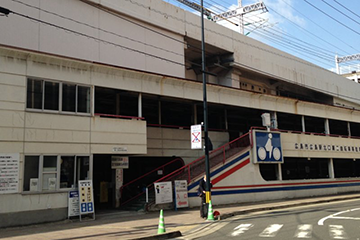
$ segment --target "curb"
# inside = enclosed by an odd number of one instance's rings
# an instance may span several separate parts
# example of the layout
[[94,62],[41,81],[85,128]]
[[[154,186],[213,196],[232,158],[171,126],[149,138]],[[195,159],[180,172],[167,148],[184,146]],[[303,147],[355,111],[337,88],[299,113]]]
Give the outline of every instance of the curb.
[[180,231],[175,231],[173,232],[165,233],[151,236],[138,238],[130,239],[133,240],[157,240],[168,239],[172,238],[181,237],[182,235]]

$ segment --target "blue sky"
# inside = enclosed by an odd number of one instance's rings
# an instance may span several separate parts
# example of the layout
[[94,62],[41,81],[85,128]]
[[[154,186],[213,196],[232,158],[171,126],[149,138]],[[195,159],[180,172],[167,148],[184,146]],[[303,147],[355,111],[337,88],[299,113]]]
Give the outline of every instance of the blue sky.
[[[313,63],[327,69],[335,68],[335,55],[342,56],[360,54],[360,0],[263,0],[268,9],[266,13],[259,11],[247,14],[243,17],[246,24],[244,32],[249,37],[259,40],[267,44]],[[204,0],[204,6],[216,13],[224,12],[228,10],[237,8],[238,4],[238,0]],[[189,11],[195,11],[174,0],[163,0],[176,6],[181,7]],[[217,22],[236,31],[240,28],[226,21]],[[343,63],[339,65],[346,68],[350,65],[359,65],[360,61],[352,61],[354,62]],[[256,3],[256,0],[242,0],[242,6]],[[233,22],[239,22],[237,17],[229,19]],[[200,4],[200,0],[189,0],[189,1]]]

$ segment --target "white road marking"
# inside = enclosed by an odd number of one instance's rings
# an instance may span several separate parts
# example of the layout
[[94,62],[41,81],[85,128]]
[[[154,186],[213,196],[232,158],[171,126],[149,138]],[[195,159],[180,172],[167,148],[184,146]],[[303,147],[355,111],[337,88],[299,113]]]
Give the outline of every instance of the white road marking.
[[246,231],[253,227],[253,224],[240,224],[239,226],[235,227],[233,233],[232,231],[231,236],[238,236],[242,234]]
[[352,211],[356,211],[360,210],[360,208],[354,208],[356,209],[352,209],[344,211],[339,212],[328,216],[323,218],[318,221],[318,225],[324,225],[324,223],[327,219],[334,218],[335,218],[335,216],[345,213],[352,212]]
[[334,239],[346,239],[348,238],[343,226],[341,225],[329,225],[329,230],[330,236]]
[[295,232],[294,238],[311,238],[312,230],[312,225],[310,224],[301,224],[303,225],[298,225],[298,227],[296,233]]
[[262,233],[261,232],[259,236],[262,237],[275,237],[278,231],[282,228],[283,224],[273,224],[269,225]]

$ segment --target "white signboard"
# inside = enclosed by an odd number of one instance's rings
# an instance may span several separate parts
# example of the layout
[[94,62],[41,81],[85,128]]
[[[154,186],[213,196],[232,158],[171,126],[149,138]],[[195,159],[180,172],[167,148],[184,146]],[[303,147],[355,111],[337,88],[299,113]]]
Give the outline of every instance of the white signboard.
[[16,193],[18,192],[19,176],[19,164],[20,154],[16,153],[12,154],[0,154],[0,194]]
[[112,156],[111,160],[111,165],[112,169],[128,169],[129,167],[129,158],[124,156]]
[[79,182],[79,195],[80,193],[79,200],[80,198],[79,204],[80,210],[80,214],[85,214],[94,213],[94,207],[93,194],[92,181],[90,180],[82,180],[80,181]]
[[173,202],[172,187],[172,183],[170,182],[162,182],[158,183],[154,183],[155,193],[155,203],[158,204],[169,203]]
[[176,207],[179,208],[187,207],[189,206],[188,199],[187,182],[186,180],[176,180],[175,183],[175,191],[176,203]]
[[202,136],[201,132],[202,128],[201,125],[192,125],[191,128],[191,149],[202,149]]
[[77,216],[79,216],[79,192],[77,191],[71,191],[69,192],[68,207],[68,217]]

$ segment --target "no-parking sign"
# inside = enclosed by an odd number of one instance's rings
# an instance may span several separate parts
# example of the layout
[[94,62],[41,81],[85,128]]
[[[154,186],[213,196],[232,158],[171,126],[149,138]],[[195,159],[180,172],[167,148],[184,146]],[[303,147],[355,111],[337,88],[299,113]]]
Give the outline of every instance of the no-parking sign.
[[202,149],[202,138],[201,129],[202,131],[201,125],[192,125],[191,128],[191,149]]

